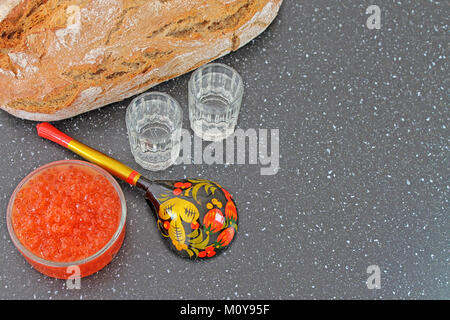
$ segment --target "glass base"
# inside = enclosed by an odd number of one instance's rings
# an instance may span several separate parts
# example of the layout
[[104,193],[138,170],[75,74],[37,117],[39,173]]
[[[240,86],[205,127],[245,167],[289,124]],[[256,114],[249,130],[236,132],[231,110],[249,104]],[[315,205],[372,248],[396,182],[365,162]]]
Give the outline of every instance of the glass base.
[[235,129],[235,127],[231,128],[224,128],[222,129],[216,128],[205,130],[201,129],[203,128],[202,124],[196,125],[196,122],[192,123],[191,122],[191,127],[194,132],[198,137],[202,138],[202,140],[215,142],[226,139],[226,138],[234,133]]
[[143,168],[150,171],[162,171],[167,169],[176,163],[176,159],[174,160],[171,159],[163,162],[153,163],[154,162],[151,163],[143,161],[135,157],[135,162]]

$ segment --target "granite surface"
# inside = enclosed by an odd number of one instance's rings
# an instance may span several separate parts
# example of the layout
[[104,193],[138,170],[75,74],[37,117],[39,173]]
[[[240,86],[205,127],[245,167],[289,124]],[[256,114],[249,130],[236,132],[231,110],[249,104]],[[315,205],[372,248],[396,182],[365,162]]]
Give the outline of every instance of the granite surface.
[[[195,263],[178,258],[165,248],[140,191],[121,183],[128,202],[128,226],[125,242],[117,257],[101,272],[82,280],[81,290],[68,290],[64,281],[51,279],[33,270],[14,247],[7,232],[5,216],[0,221],[0,298],[59,299],[317,299],[325,298],[410,299],[450,298],[449,282],[449,170],[448,27],[449,5],[446,1],[381,1],[381,30],[368,30],[366,9],[374,1],[294,1],[286,0],[277,19],[266,32],[239,51],[219,60],[238,70],[244,78],[246,91],[238,126],[243,129],[279,129],[280,169],[276,175],[261,175],[262,164],[219,164],[179,165],[160,173],[142,172],[153,178],[203,177],[218,181],[232,191],[240,209],[240,233],[233,246],[223,255],[204,263]],[[51,161],[78,158],[66,150],[36,136],[34,123],[17,119],[1,111],[0,116],[1,169],[0,206],[5,214],[8,200],[19,181],[34,169]],[[130,152],[125,125],[128,100],[55,124],[60,129],[132,166],[136,166]],[[154,88],[173,95],[184,107],[184,128],[189,129],[187,106],[188,74]],[[381,289],[369,290],[366,284],[369,265],[378,265],[381,271]]]

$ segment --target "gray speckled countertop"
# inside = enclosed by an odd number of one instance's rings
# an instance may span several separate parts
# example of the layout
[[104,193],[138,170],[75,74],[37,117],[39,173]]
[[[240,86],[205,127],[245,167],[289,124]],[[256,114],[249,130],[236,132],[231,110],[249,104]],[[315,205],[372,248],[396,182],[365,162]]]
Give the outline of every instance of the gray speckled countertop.
[[[280,170],[275,176],[260,176],[260,165],[180,165],[156,174],[143,172],[154,178],[204,177],[215,180],[232,190],[240,209],[240,236],[228,252],[206,263],[192,263],[167,252],[140,191],[121,183],[128,202],[128,227],[125,242],[117,257],[102,271],[83,280],[81,290],[67,290],[64,281],[47,278],[32,269],[14,247],[8,236],[5,218],[0,219],[0,298],[53,299],[179,299],[216,299],[423,298],[450,298],[449,282],[449,171],[448,26],[449,6],[446,1],[379,1],[382,14],[381,30],[369,30],[366,26],[366,9],[374,1],[294,1],[286,0],[277,19],[264,34],[239,51],[219,60],[236,68],[246,81],[246,92],[238,126],[242,128],[280,129]],[[35,135],[34,123],[18,119],[0,112],[1,169],[0,204],[5,213],[9,198],[18,182],[33,169],[50,161],[77,158],[68,151]],[[55,124],[67,133],[136,167],[129,149],[125,125],[126,101]],[[189,128],[187,105],[187,85],[189,74],[161,85],[156,90],[169,93],[179,100],[185,109],[184,127]],[[366,285],[369,265],[379,265],[381,272],[381,290],[369,290]]]

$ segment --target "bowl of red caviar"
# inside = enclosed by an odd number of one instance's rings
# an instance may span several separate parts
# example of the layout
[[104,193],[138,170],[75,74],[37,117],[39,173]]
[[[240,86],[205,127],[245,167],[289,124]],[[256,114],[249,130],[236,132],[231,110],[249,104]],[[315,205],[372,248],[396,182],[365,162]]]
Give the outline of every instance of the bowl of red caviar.
[[23,179],[16,188],[10,199],[7,210],[7,227],[13,243],[25,258],[35,269],[48,276],[63,279],[88,276],[104,268],[118,252],[123,242],[125,234],[127,209],[124,195],[117,181],[105,170],[88,162],[73,160],[63,160],[50,163],[35,170]]

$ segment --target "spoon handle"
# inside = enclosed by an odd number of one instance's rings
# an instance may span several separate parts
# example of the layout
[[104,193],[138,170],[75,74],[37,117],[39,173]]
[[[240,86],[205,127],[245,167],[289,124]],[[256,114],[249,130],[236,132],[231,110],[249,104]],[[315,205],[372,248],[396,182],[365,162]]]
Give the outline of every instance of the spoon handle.
[[132,185],[136,186],[141,174],[118,161],[84,144],[70,137],[57,129],[49,123],[42,123],[37,125],[37,131],[39,136],[54,142],[66,148],[79,155],[83,158],[102,167],[118,178],[123,180]]

